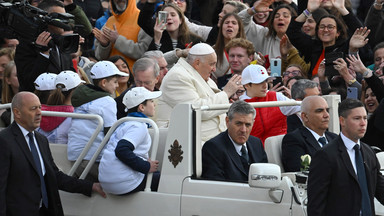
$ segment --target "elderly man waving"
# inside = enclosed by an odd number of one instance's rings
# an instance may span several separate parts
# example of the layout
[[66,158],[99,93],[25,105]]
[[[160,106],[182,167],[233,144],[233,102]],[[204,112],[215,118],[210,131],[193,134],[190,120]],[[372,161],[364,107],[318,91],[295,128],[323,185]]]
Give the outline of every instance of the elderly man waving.
[[[157,122],[160,127],[168,127],[171,111],[177,104],[190,103],[196,106],[200,106],[216,104],[228,104],[230,96],[234,94],[241,86],[241,77],[238,75],[234,75],[223,88],[223,91],[219,90],[214,81],[210,79],[211,73],[215,71],[217,59],[216,54],[213,48],[207,44],[203,43],[199,43],[191,48],[186,59],[180,58],[178,62],[172,68],[164,78],[160,89],[163,93],[159,99],[157,108],[158,112]],[[203,112],[202,116],[201,135],[203,143],[226,129],[225,122],[225,110]]]

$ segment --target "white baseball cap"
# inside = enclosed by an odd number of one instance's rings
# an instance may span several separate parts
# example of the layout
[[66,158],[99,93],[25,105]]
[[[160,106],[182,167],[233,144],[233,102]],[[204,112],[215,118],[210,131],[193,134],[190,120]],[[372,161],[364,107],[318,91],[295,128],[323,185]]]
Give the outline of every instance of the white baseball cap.
[[57,74],[46,72],[39,75],[34,82],[35,89],[41,91],[47,91],[56,89],[55,82],[55,81]]
[[241,76],[242,76],[241,84],[244,85],[250,83],[258,84],[263,82],[267,79],[270,78],[267,71],[263,66],[259,65],[248,65],[243,71]]
[[66,70],[68,71],[63,71],[58,74],[55,81],[55,86],[57,87],[58,84],[60,84],[64,85],[64,88],[62,88],[62,91],[68,91],[78,86],[79,84],[84,83],[86,82],[82,80],[81,80],[78,74],[72,71]]
[[122,103],[128,108],[126,109],[130,109],[137,106],[142,103],[146,100],[153,99],[160,97],[162,93],[161,91],[154,91],[152,92],[148,90],[144,87],[135,87],[130,90],[124,95]]
[[116,75],[121,76],[129,76],[129,74],[119,71],[115,64],[110,61],[99,61],[93,65],[90,71],[90,77],[93,79],[99,79],[108,77]]
[[189,54],[194,55],[208,55],[214,53],[215,51],[209,44],[203,43],[197,43],[196,45],[192,46],[193,47],[189,50]]

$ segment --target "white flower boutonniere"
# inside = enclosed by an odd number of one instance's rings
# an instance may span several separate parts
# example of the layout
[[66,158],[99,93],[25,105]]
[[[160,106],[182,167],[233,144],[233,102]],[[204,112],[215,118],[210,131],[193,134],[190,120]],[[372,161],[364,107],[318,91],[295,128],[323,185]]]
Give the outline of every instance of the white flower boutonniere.
[[309,169],[309,168],[311,161],[311,156],[307,154],[303,155],[301,157],[301,167],[302,165],[301,171],[308,171]]

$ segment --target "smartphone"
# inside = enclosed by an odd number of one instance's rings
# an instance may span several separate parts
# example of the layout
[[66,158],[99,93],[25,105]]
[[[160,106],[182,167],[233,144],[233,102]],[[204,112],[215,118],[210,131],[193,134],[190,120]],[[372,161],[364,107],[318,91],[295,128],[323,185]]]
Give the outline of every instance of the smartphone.
[[161,23],[162,20],[164,25],[165,24],[167,23],[168,12],[166,11],[159,11],[158,14],[158,23]]
[[356,99],[358,99],[358,95],[357,88],[355,87],[348,87],[347,90],[347,98]]
[[273,86],[277,85],[278,83],[282,83],[280,84],[283,85],[282,78],[281,76],[279,76],[275,77],[275,79],[273,81]]
[[275,77],[279,77],[280,76],[281,78],[281,59],[275,58],[273,59],[271,59],[271,76]]
[[326,76],[330,79],[334,76],[340,75],[339,74],[339,73],[334,67],[334,63],[332,62],[339,58],[344,58],[344,53],[342,52],[331,52],[326,54],[325,55],[325,76]]

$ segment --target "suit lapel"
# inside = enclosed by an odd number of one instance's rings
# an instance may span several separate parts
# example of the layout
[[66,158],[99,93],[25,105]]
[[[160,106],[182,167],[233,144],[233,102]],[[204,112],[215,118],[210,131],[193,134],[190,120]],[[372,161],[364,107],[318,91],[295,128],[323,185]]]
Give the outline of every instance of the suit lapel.
[[314,137],[310,131],[306,128],[305,127],[301,127],[300,129],[302,134],[306,141],[309,145],[310,146],[314,148],[315,150],[316,151],[320,149],[321,149],[321,148],[318,142]]
[[368,152],[370,147],[366,146],[366,144],[360,141],[361,148],[362,152],[364,166],[366,174],[368,190],[369,190],[369,194],[372,194],[372,188],[371,181],[372,183],[371,176],[370,172],[371,174],[372,167],[370,167],[369,159],[370,160],[367,150]]
[[239,155],[236,151],[235,146],[234,148],[233,144],[229,138],[229,136],[227,132],[226,131],[225,138],[225,143],[227,151],[231,159],[234,164],[243,174],[248,175],[244,168],[239,156]]
[[31,151],[28,146],[28,144],[25,139],[18,125],[14,122],[15,123],[12,123],[11,129],[15,137],[17,143],[24,154],[29,162],[36,172],[37,172],[37,169],[35,165]]
[[357,176],[351,162],[351,160],[348,153],[346,148],[340,136],[337,137],[338,148],[340,152],[343,162],[346,167],[348,172],[355,180],[358,184],[358,182]]
[[50,53],[50,57],[49,57],[52,64],[53,65],[57,68],[58,71],[61,71],[61,69],[60,65],[61,59],[58,58],[60,57],[59,54],[56,49],[56,45],[55,47],[51,49]]

